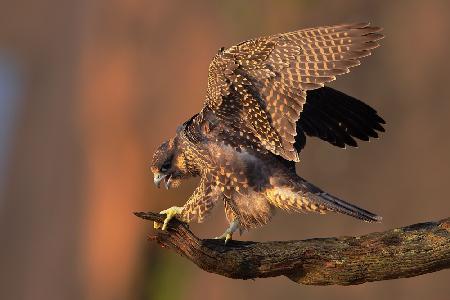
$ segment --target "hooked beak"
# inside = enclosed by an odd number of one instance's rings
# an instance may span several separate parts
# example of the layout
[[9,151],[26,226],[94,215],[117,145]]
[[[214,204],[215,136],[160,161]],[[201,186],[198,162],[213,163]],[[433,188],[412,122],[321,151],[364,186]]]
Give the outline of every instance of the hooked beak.
[[154,176],[154,183],[159,189],[161,181],[165,179],[163,178],[166,178],[167,175],[166,175],[159,173],[155,173]]
[[154,176],[154,183],[159,189],[161,182],[161,181],[165,180],[165,188],[168,189],[170,188],[171,180],[172,175],[163,174],[159,173],[155,173]]

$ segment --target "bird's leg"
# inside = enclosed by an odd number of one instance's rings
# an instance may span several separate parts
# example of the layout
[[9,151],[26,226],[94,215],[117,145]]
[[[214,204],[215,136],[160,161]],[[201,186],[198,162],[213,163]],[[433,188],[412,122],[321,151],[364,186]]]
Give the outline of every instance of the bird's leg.
[[166,230],[167,226],[167,225],[171,219],[175,217],[177,215],[181,215],[182,211],[183,211],[183,207],[178,207],[174,206],[172,207],[167,209],[160,212],[160,214],[166,214],[166,217],[163,223],[164,224],[162,224],[158,222],[154,222],[154,228],[157,229],[161,228],[162,230]]
[[222,235],[215,238],[216,239],[224,239],[225,241],[225,245],[228,241],[228,240],[232,239],[232,236],[235,231],[239,228],[239,221],[237,220],[233,220],[230,224],[230,225]]

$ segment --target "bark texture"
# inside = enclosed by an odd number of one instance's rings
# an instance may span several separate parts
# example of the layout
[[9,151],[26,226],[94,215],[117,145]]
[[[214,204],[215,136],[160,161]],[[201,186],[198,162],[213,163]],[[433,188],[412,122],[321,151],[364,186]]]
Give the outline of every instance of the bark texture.
[[[247,279],[273,277],[283,275],[295,282],[310,285],[353,285],[368,282],[410,277],[450,268],[450,217],[441,221],[421,223],[382,232],[378,232],[356,237],[344,237],[322,238],[294,241],[250,242],[246,241],[231,241],[225,246],[223,240],[199,239],[189,230],[188,225],[175,219],[170,222],[167,231],[158,230],[149,239],[175,251],[193,262],[203,270],[236,279]],[[165,215],[140,212],[135,216],[152,221],[163,222]]]

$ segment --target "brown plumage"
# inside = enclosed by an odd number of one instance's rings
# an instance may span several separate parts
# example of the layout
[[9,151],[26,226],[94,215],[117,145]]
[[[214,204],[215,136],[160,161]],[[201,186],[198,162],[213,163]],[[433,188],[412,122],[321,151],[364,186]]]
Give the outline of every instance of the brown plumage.
[[384,120],[371,107],[358,100],[324,85],[359,64],[361,58],[370,55],[382,37],[380,28],[364,23],[313,28],[249,40],[225,50],[221,49],[210,63],[206,99],[203,109],[180,127],[175,137],[160,146],[153,157],[152,170],[155,174],[155,184],[165,180],[166,187],[177,186],[184,177],[201,176],[200,185],[185,205],[177,210],[178,217],[188,222],[195,220],[201,222],[214,205],[223,201],[227,218],[234,224],[228,231],[232,234],[237,228],[244,230],[268,223],[276,207],[290,211],[339,212],[367,221],[379,221],[380,217],[328,194],[298,176],[295,171],[295,162],[299,162],[299,153],[306,143],[306,135],[318,137],[338,147],[357,146],[355,138],[363,140],[378,136],[377,131],[383,131]]

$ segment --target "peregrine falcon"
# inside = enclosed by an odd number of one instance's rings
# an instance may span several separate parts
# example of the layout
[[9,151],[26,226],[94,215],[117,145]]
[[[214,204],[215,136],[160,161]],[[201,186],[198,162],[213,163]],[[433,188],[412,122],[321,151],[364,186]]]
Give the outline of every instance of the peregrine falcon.
[[297,175],[295,165],[306,142],[306,136],[317,137],[338,147],[357,146],[355,139],[366,141],[384,131],[384,121],[373,108],[359,100],[324,85],[336,79],[337,75],[348,73],[351,68],[360,64],[360,59],[371,54],[371,50],[379,46],[381,28],[372,26],[368,23],[359,23],[311,28],[248,40],[227,49],[221,48],[210,63],[206,97],[202,110],[178,127],[174,137],[160,145],[154,154],[151,166],[155,184],[159,187],[162,183],[166,188],[177,187],[184,179],[200,176],[199,185],[183,207],[172,207],[161,212],[166,218],[163,224],[155,223],[155,228],[165,229],[173,216],[187,223],[193,221],[202,222],[217,203],[223,203],[229,226],[220,238],[227,242],[237,230],[241,232],[268,223],[276,208],[297,212],[338,212],[369,222],[379,222],[381,217],[331,195]]

